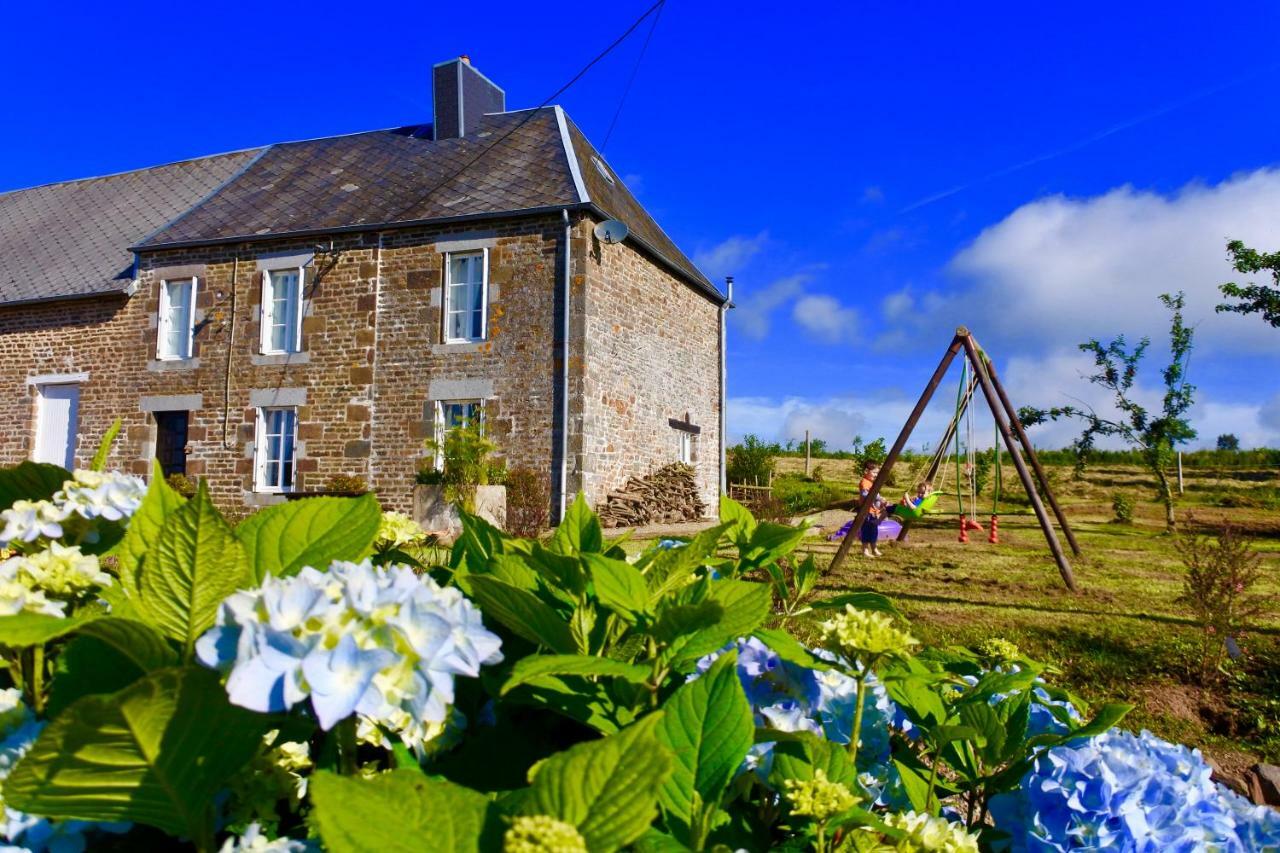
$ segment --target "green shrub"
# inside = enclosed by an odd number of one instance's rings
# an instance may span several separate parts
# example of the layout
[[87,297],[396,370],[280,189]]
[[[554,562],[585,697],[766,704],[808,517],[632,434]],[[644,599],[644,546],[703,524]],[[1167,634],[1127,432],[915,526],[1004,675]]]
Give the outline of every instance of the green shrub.
[[195,494],[197,487],[197,483],[185,474],[181,473],[174,473],[167,476],[165,479],[168,485],[178,494],[185,498],[190,498]]
[[545,473],[528,468],[521,467],[510,470],[507,475],[506,516],[506,529],[510,534],[524,538],[535,539],[542,535],[549,527],[550,495],[549,479]]
[[1115,492],[1112,497],[1112,506],[1114,517],[1114,522],[1122,524],[1131,524],[1133,520],[1135,509],[1135,502],[1130,496],[1122,492]]
[[333,474],[326,480],[323,491],[334,494],[355,496],[369,492],[367,481],[359,475]]
[[769,485],[775,466],[774,457],[780,454],[779,445],[763,443],[754,435],[748,434],[741,443],[729,447],[726,452],[726,475],[729,483],[753,485]]

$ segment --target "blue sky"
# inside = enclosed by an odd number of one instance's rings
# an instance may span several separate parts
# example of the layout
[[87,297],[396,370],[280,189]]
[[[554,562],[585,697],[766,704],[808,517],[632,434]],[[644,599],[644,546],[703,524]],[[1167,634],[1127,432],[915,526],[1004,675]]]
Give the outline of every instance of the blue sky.
[[[1231,430],[1250,444],[1280,442],[1280,334],[1258,320],[1212,313],[1217,284],[1231,278],[1223,247],[1230,236],[1280,250],[1279,62],[1263,34],[1278,31],[1280,5],[1232,3],[1229,14],[1200,3],[1077,3],[1058,9],[1021,3],[795,3],[776,5],[668,0],[605,155],[671,235],[714,276],[736,275],[738,304],[730,330],[730,431],[783,439],[812,431],[841,446],[855,434],[892,436],[956,325],[967,324],[992,352],[1018,402],[1101,401],[1087,388],[1073,344],[1092,336],[1160,334],[1164,323],[1155,295],[1185,288],[1200,339],[1191,370],[1201,395],[1194,419],[1206,439]],[[32,3],[9,9],[0,41],[0,69],[8,82],[0,147],[0,190],[117,171],[226,150],[423,121],[430,117],[429,66],[463,52],[507,91],[511,108],[539,104],[630,23],[648,3],[600,3],[561,15],[535,4],[369,4],[65,4],[54,12]],[[643,40],[647,25],[558,100],[600,146]],[[931,440],[948,413],[941,399],[914,442]],[[1038,434],[1040,444],[1062,444],[1074,431],[1061,427]]]

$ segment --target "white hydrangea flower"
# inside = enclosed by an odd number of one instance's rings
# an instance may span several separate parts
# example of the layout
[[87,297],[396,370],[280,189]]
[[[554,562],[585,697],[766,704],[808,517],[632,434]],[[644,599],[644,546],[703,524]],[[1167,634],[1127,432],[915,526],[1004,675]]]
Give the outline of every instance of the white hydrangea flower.
[[65,546],[55,541],[46,550],[24,557],[13,558],[17,561],[17,579],[35,588],[56,596],[73,597],[96,588],[111,585],[112,578],[102,570],[97,556],[83,554],[79,546]]
[[234,593],[220,607],[216,625],[196,643],[200,662],[228,673],[227,690],[232,703],[261,712],[283,711],[308,698],[322,728],[327,729],[354,713],[359,715],[359,729],[364,742],[389,744],[379,730],[398,736],[406,746],[419,751],[445,730],[454,698],[455,676],[477,677],[481,666],[501,661],[500,639],[483,627],[479,611],[455,589],[442,587],[402,565],[380,568],[366,562],[334,562],[327,573],[308,567],[290,578],[268,577],[258,589]]
[[59,507],[49,501],[39,501],[17,500],[10,508],[0,512],[0,522],[4,522],[0,533],[0,547],[6,547],[15,542],[30,543],[41,537],[52,539],[60,538],[63,534],[62,522],[66,517]]
[[228,838],[220,849],[220,853],[305,853],[318,849],[310,843],[290,838],[268,839],[262,832],[258,823],[249,824],[242,836]]
[[62,490],[53,496],[53,502],[61,509],[64,519],[74,513],[86,519],[104,518],[109,521],[117,521],[132,516],[140,504],[147,490],[146,484],[139,477],[113,472],[100,472],[85,470],[75,470],[72,479],[65,482]]
[[34,589],[17,579],[18,567],[23,558],[15,557],[0,563],[0,616],[11,616],[23,612],[28,612],[64,618],[66,603],[61,601],[49,600],[42,590]]

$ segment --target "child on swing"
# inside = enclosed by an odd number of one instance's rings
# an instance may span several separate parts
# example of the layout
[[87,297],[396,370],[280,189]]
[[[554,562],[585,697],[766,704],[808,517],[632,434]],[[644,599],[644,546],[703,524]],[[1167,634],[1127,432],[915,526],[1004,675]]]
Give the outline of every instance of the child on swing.
[[868,558],[879,557],[883,555],[878,546],[878,527],[885,508],[885,502],[877,495],[872,495],[871,490],[880,470],[879,463],[869,461],[864,463],[862,477],[858,486],[862,502],[870,501],[869,510],[858,533],[862,546],[862,556]]

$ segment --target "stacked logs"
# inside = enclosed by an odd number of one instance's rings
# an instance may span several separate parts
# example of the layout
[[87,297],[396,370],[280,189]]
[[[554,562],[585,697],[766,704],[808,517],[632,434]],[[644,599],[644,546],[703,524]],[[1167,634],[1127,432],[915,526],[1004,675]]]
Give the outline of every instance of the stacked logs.
[[623,489],[609,494],[598,510],[599,520],[604,527],[637,526],[699,520],[704,516],[706,506],[699,496],[693,469],[686,464],[672,463],[643,478],[630,478]]

